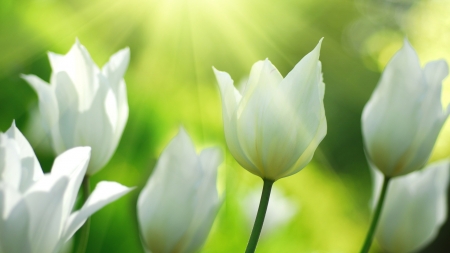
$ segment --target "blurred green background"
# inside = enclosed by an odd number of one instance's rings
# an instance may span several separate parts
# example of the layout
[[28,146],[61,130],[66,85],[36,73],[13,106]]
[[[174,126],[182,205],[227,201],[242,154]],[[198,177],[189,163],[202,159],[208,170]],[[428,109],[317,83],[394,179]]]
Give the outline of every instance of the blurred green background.
[[[37,97],[29,86],[18,76],[22,73],[34,74],[48,81],[51,72],[46,52],[66,53],[77,37],[86,46],[97,65],[102,66],[114,52],[127,46],[131,48],[131,62],[125,77],[127,84],[130,110],[129,119],[117,151],[107,166],[93,177],[92,185],[101,180],[113,180],[129,186],[137,186],[136,190],[93,215],[90,238],[87,252],[143,252],[139,238],[135,207],[138,194],[150,174],[161,151],[183,124],[199,149],[214,145],[220,145],[225,153],[225,160],[220,170],[219,185],[224,201],[202,253],[244,252],[251,229],[243,202],[250,193],[262,189],[262,181],[240,167],[227,150],[223,132],[220,97],[211,66],[229,73],[237,83],[247,76],[253,63],[268,57],[284,76],[324,36],[321,58],[326,86],[325,107],[328,124],[328,133],[318,150],[311,164],[298,174],[277,182],[275,186],[296,208],[290,220],[265,232],[256,252],[358,253],[370,219],[368,204],[371,194],[371,179],[363,150],[360,126],[361,112],[378,80],[380,73],[392,55],[400,48],[404,37],[408,37],[420,56],[422,63],[439,58],[450,60],[450,2],[426,0],[282,0],[274,1],[244,0],[0,0],[0,131],[5,131],[14,119],[35,147],[39,159],[46,170],[50,169],[54,156],[48,149],[45,139],[34,133]],[[420,252],[450,252],[450,226],[447,221],[435,242]],[[450,156],[450,122],[439,138],[432,160]],[[450,89],[444,88],[443,101],[450,102]],[[382,252],[375,243],[372,252]]]

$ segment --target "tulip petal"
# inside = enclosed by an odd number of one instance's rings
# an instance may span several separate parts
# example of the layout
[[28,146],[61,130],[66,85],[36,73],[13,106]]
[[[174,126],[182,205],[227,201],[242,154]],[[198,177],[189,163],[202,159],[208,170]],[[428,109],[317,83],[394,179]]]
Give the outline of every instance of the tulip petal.
[[382,169],[385,174],[389,176],[393,176],[402,174],[407,162],[406,159],[411,155],[413,150],[409,149],[414,141],[416,134],[421,123],[421,118],[417,116],[416,112],[419,112],[422,105],[427,86],[425,78],[422,74],[418,57],[414,50],[406,40],[403,48],[395,54],[386,67],[378,84],[369,101],[364,108],[362,119],[362,127],[367,151],[376,167]]
[[109,82],[112,87],[115,94],[118,94],[119,85],[122,80],[125,73],[128,67],[129,62],[130,58],[130,51],[128,47],[119,51],[111,56],[107,64],[102,68],[102,72],[107,78]]
[[109,117],[114,130],[113,145],[111,145],[112,149],[111,153],[114,152],[122,134],[127,121],[129,112],[127,96],[126,85],[123,77],[128,67],[130,56],[130,52],[129,47],[121,50],[112,56],[110,58],[108,62],[102,69],[102,73],[108,80],[114,95],[114,99],[108,93],[106,108]]
[[[306,56],[298,65],[302,71],[312,71],[313,73],[304,73],[296,76],[306,76],[311,75],[317,77],[309,83],[301,83],[296,86],[306,86],[306,90],[297,89],[297,91],[306,93],[295,95],[303,99],[304,104],[292,101],[291,94],[287,95],[287,88],[292,87],[285,84],[293,81],[298,70],[294,69],[286,79],[282,80],[279,86],[274,85],[276,78],[272,78],[272,84],[259,83],[254,89],[246,104],[244,98],[240,105],[243,109],[238,121],[238,138],[246,155],[259,170],[256,174],[261,177],[276,180],[282,175],[286,174],[297,161],[304,151],[308,148],[318,132],[319,127],[322,120],[323,102],[323,90],[324,86],[321,77],[321,69],[318,60],[318,52],[312,60],[309,59],[311,54]],[[261,70],[261,80],[270,80],[269,76],[276,72],[270,61],[266,60]],[[307,63],[314,66],[309,68],[303,66]],[[252,70],[256,69],[260,68],[256,65]],[[316,48],[314,52],[319,50]]]
[[[315,116],[317,122],[318,115],[317,110],[306,109],[309,108],[316,108],[321,105],[317,105],[322,102],[324,93],[324,87],[322,79],[321,65],[319,61],[320,51],[323,38],[322,38],[313,50],[301,59],[292,70],[287,75],[280,84],[280,88],[292,104],[292,106],[304,119]],[[315,114],[311,115],[310,111],[315,112]]]
[[121,197],[126,194],[133,189],[124,186],[116,182],[103,181],[98,183],[96,187],[86,202],[81,209],[73,213],[69,218],[65,226],[64,233],[62,237],[63,243],[70,239],[73,235],[85,222],[90,216],[108,204],[113,202]]
[[[254,63],[244,95],[237,112],[237,138],[247,159],[258,169],[256,171],[250,170],[249,171],[261,177],[265,178],[267,169],[264,164],[262,150],[254,148],[261,147],[264,137],[262,131],[263,124],[265,123],[265,119],[279,112],[269,106],[277,91],[277,82],[281,81],[282,77],[270,61],[266,59],[265,61],[261,61]],[[270,114],[270,116],[265,115]]]
[[13,188],[5,184],[1,183],[0,184],[0,252],[11,252],[32,253],[28,237],[29,217],[27,206],[21,199],[20,193]]
[[225,72],[219,71],[213,67],[214,72],[219,85],[221,95],[223,116],[224,129],[226,140],[228,146],[230,151],[238,162],[245,168],[252,171],[252,173],[257,174],[258,170],[246,156],[240,145],[236,131],[237,131],[237,109],[242,97],[238,90],[234,87],[233,82],[229,74]]
[[85,47],[77,39],[75,43],[66,55],[60,55],[50,52],[48,54],[52,69],[51,83],[54,83],[57,73],[62,72],[66,72],[74,84],[79,97],[79,107],[81,111],[87,110],[91,105],[99,85],[96,77],[100,72],[99,68],[95,64]]
[[12,125],[5,134],[16,142],[18,146],[19,154],[21,160],[20,179],[20,183],[19,188],[20,192],[24,192],[29,187],[36,181],[40,179],[43,175],[42,169],[30,144],[23,135],[17,128],[14,121]]
[[21,75],[22,78],[30,84],[37,94],[39,99],[39,107],[41,116],[42,116],[44,127],[52,136],[52,145],[55,150],[63,150],[63,145],[60,139],[61,139],[57,123],[59,120],[58,116],[59,114],[57,99],[56,99],[53,88],[49,84],[42,80],[38,77],[34,75]]
[[6,134],[0,134],[0,181],[6,182],[15,189],[19,190],[21,184],[22,170],[21,165],[20,152],[18,144],[13,140],[8,138]]
[[189,230],[188,234],[190,238],[185,239],[186,244],[182,252],[186,253],[197,252],[205,242],[213,224],[218,210],[220,206],[220,202],[217,189],[217,170],[223,159],[222,157],[221,150],[217,148],[209,148],[202,151],[199,157],[203,172],[203,174],[196,198],[195,211]]
[[405,253],[418,251],[432,241],[437,235],[439,229],[445,221],[447,211],[446,198],[446,194],[448,186],[449,168],[449,161],[446,160],[429,165],[424,170],[411,173],[405,176],[396,178],[391,181],[377,232],[377,238],[382,247],[391,252]]
[[[190,225],[194,214],[195,202],[195,194],[199,187],[196,182],[202,173],[199,167],[196,153],[192,142],[183,128],[180,128],[178,135],[172,139],[161,155],[155,168],[145,187],[140,193],[137,206],[138,217],[142,238],[149,250],[153,252],[173,252],[182,239]],[[184,212],[179,212],[181,207]]]
[[86,172],[90,157],[91,149],[90,147],[78,147],[69,150],[63,153],[56,158],[52,167],[51,174],[54,175],[66,176],[70,179],[65,193],[62,213],[64,221],[69,215],[73,208],[81,183]]
[[214,72],[219,85],[220,90],[222,99],[223,109],[223,115],[227,117],[228,121],[230,121],[233,115],[237,109],[237,107],[242,97],[238,90],[233,86],[233,81],[228,73],[218,70],[213,67]]
[[49,175],[43,175],[45,176],[31,186],[25,194],[24,199],[30,211],[29,214],[29,234],[30,242],[34,252],[53,252],[58,247],[59,239],[61,233],[62,223],[63,198],[65,193],[66,188],[69,182],[68,178],[59,176]]
[[[92,175],[103,167],[109,160],[118,143],[113,144],[113,137],[113,127],[107,112],[109,108],[107,110],[105,102],[107,94],[111,91],[107,80],[99,73],[98,78],[101,84],[89,110],[82,112],[79,116],[79,120],[77,132],[78,145],[83,146],[92,146],[92,151],[91,160],[88,169],[87,174]],[[95,124],[92,124],[92,119],[96,120]]]
[[78,97],[75,86],[70,78],[66,72],[58,72],[55,76],[55,95],[57,100],[59,112],[59,119],[58,123],[62,141],[64,144],[64,149],[59,151],[60,153],[69,148],[77,146],[75,139],[75,134],[77,123],[79,111],[78,106]]

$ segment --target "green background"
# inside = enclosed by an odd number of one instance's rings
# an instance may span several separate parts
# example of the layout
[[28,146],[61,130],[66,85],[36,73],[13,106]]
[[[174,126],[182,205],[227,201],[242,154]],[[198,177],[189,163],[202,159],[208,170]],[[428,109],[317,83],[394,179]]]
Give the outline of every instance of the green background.
[[[35,134],[37,97],[31,88],[19,77],[21,73],[34,74],[48,81],[51,71],[46,52],[67,53],[77,36],[98,65],[102,66],[112,54],[124,47],[131,47],[131,60],[125,79],[127,84],[130,112],[128,122],[116,153],[104,169],[93,176],[92,185],[101,180],[112,180],[137,189],[92,216],[91,231],[87,252],[143,252],[139,238],[136,214],[137,197],[151,172],[160,153],[181,125],[185,127],[199,150],[205,147],[219,145],[225,153],[225,160],[220,169],[218,186],[224,201],[202,253],[243,252],[250,233],[250,225],[241,206],[247,195],[262,188],[262,181],[241,168],[228,151],[224,140],[220,95],[211,67],[228,72],[237,83],[248,75],[253,62],[267,58],[279,69],[283,76],[324,37],[321,56],[326,87],[324,100],[329,132],[319,147],[311,164],[298,174],[276,182],[275,186],[297,209],[291,220],[266,233],[261,239],[257,252],[349,253],[358,251],[363,241],[370,217],[371,178],[364,154],[360,126],[361,113],[387,61],[400,47],[406,35],[418,52],[422,63],[439,58],[450,58],[450,4],[443,1],[385,0],[284,0],[274,1],[252,0],[80,0],[0,0],[0,131],[7,131],[13,119],[31,141],[45,170],[49,171],[54,157],[43,137]],[[446,224],[433,244],[420,252],[450,252],[450,226]],[[438,141],[432,161],[449,156],[450,125],[447,124]],[[444,88],[444,102],[450,101],[450,90]],[[375,243],[372,252],[382,252]]]

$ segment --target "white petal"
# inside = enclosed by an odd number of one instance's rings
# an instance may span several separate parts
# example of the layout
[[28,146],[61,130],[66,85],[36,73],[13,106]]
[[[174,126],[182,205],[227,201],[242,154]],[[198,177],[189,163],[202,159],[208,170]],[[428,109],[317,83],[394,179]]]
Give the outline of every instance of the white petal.
[[406,40],[403,48],[395,54],[386,67],[378,84],[369,101],[364,108],[362,119],[362,126],[366,149],[371,159],[375,166],[383,171],[387,176],[393,176],[401,174],[406,162],[405,159],[412,155],[412,150],[409,149],[414,141],[420,125],[421,118],[416,115],[420,110],[427,87],[425,77],[423,76],[418,57],[414,50]]
[[219,85],[221,95],[222,103],[222,109],[224,128],[225,135],[228,148],[235,158],[242,166],[248,170],[252,170],[254,174],[257,174],[258,172],[257,168],[251,163],[244,153],[240,145],[237,134],[237,109],[242,97],[238,90],[234,87],[233,82],[231,78],[228,73],[216,70],[213,66],[214,72]]
[[115,94],[118,94],[118,87],[128,67],[129,62],[130,58],[130,51],[128,47],[119,51],[111,56],[107,64],[102,68],[102,72],[107,78],[113,89]]
[[129,111],[126,86],[125,82],[123,80],[119,83],[118,90],[116,95],[117,103],[117,123],[115,123],[115,127],[113,140],[113,144],[111,147],[112,151],[110,152],[114,153],[115,149],[119,142],[128,119]]
[[0,184],[0,252],[32,253],[28,237],[29,220],[28,213],[28,209],[25,202],[21,201],[20,193],[13,188],[5,184],[1,183]]
[[21,161],[21,175],[19,188],[21,192],[23,192],[30,187],[33,183],[41,178],[43,174],[41,167],[30,144],[16,126],[14,121],[12,125],[8,130],[6,134],[9,138],[14,140],[17,144],[19,149],[19,154]]
[[[271,84],[267,82],[258,84],[253,91],[245,91],[252,93],[246,102],[245,97],[239,106],[242,111],[238,120],[238,138],[245,154],[258,169],[260,173],[254,173],[261,177],[276,180],[284,175],[294,173],[301,169],[303,164],[308,162],[318,144],[326,133],[326,124],[324,119],[323,100],[323,83],[321,77],[321,69],[318,60],[318,51],[321,47],[317,47],[311,54],[307,55],[279,85],[276,82],[277,78],[267,77],[273,74],[277,76],[274,66],[267,59],[259,72],[262,80],[273,80]],[[301,163],[297,161],[310,146],[307,158],[303,158]],[[305,76],[315,76],[310,80],[301,80]],[[292,96],[293,92],[300,92],[299,94],[295,93],[295,100]],[[295,171],[291,170],[295,164]],[[303,70],[305,73],[296,73]],[[299,78],[299,82],[293,78]],[[315,145],[309,145],[314,141]],[[313,71],[311,73],[305,71]]]
[[63,241],[65,242],[70,239],[73,235],[85,222],[90,216],[108,204],[116,200],[124,195],[133,189],[124,186],[116,182],[103,181],[98,183],[96,187],[86,202],[80,210],[72,214],[66,224],[63,236]]
[[432,164],[423,170],[412,173],[405,176],[393,179],[389,187],[383,212],[381,216],[377,234],[377,238],[382,247],[391,252],[401,253],[414,252],[424,247],[432,241],[437,235],[439,229],[445,221],[447,212],[446,195],[448,186],[449,168],[449,161],[445,160],[437,163]]
[[18,191],[20,191],[21,179],[22,175],[21,161],[20,152],[18,144],[14,140],[9,138],[6,134],[0,134],[0,181],[8,183],[12,187]]
[[82,112],[79,118],[77,133],[78,146],[92,146],[92,155],[87,174],[92,175],[103,167],[108,162],[114,151],[118,143],[113,143],[113,127],[108,116],[105,102],[107,94],[111,91],[106,79],[100,74],[98,76],[101,84],[89,110]]
[[198,187],[198,181],[201,180],[202,173],[197,156],[195,152],[195,148],[186,132],[181,128],[177,136],[173,139],[162,153],[154,170],[146,185],[139,195],[137,209],[138,217],[142,238],[149,250],[153,252],[172,252],[183,237],[188,229],[193,217],[194,213],[196,194]]
[[186,253],[193,252],[197,252],[205,242],[212,226],[221,203],[220,204],[217,188],[217,173],[218,167],[223,160],[221,150],[217,148],[210,148],[202,151],[199,157],[203,172],[203,174],[196,198],[196,204],[195,211],[189,231],[187,234],[189,236],[185,240],[185,245],[181,251]]
[[34,75],[21,75],[22,78],[29,83],[32,88],[34,89],[38,96],[39,100],[39,106],[41,114],[43,118],[43,122],[46,129],[49,130],[55,125],[58,120],[58,114],[59,116],[56,98],[53,90],[51,86],[47,83],[38,77]]
[[76,129],[79,111],[78,108],[78,96],[74,85],[69,77],[66,72],[58,72],[55,76],[55,93],[58,105],[59,111],[59,119],[58,123],[61,137],[64,144],[64,150],[77,146],[77,144],[75,141],[75,131]]
[[85,175],[89,161],[91,152],[91,147],[78,147],[69,150],[63,153],[56,158],[52,167],[51,175],[56,175],[67,176],[69,179],[69,183],[65,192],[64,196],[63,211],[62,209],[63,220],[67,219],[72,210],[82,181]]
[[29,237],[33,252],[54,252],[59,246],[61,231],[63,205],[63,199],[66,188],[69,182],[68,178],[59,176],[49,175],[43,175],[45,176],[28,189],[24,197],[29,210],[30,210],[29,215]]
[[219,85],[222,101],[224,120],[230,121],[233,115],[237,109],[237,107],[242,97],[238,90],[233,86],[233,81],[228,73],[218,70],[213,67],[214,72]]
[[66,72],[75,86],[79,97],[79,109],[83,111],[90,107],[99,85],[98,83],[97,76],[100,72],[99,68],[95,64],[85,47],[77,39],[75,43],[67,54],[63,56],[52,53],[49,53],[49,57],[52,68],[52,72],[51,83],[54,83],[55,75],[60,72]]

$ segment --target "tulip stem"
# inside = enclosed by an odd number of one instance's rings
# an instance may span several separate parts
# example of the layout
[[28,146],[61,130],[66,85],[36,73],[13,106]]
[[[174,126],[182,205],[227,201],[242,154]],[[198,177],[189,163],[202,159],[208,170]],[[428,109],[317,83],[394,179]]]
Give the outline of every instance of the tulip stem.
[[381,194],[378,200],[372,221],[363,246],[360,252],[363,253],[368,253],[370,249],[375,233],[376,229],[382,210],[385,200],[389,183],[391,178],[385,176],[384,179],[381,191]]
[[245,253],[251,253],[255,252],[258,241],[260,236],[268,205],[271,191],[274,180],[264,179],[262,180],[264,181],[262,193],[258,210],[257,214],[252,231],[247,247]]
[[[85,253],[86,250],[89,237],[90,223],[90,218],[88,218],[85,223],[81,229],[80,234],[80,238],[77,253]],[[90,176],[86,175],[85,176],[82,183],[83,191],[84,203],[86,202],[90,194],[90,182],[89,177]]]

